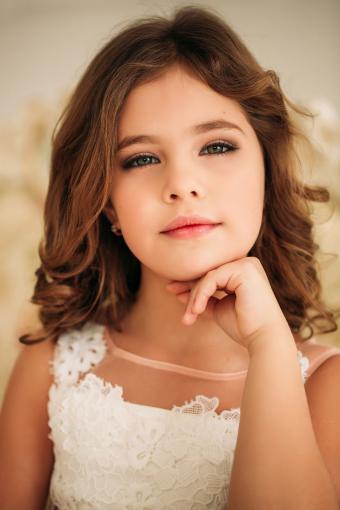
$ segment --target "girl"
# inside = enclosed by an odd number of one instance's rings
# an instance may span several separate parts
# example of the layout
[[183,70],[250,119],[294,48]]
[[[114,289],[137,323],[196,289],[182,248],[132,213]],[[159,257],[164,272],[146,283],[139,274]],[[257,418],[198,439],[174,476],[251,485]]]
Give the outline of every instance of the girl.
[[11,374],[3,406],[0,439],[1,509],[43,509],[48,495],[51,507],[63,509],[219,509],[336,510],[340,500],[340,349],[316,343],[314,334],[336,330],[335,314],[322,301],[315,256],[318,246],[313,241],[309,202],[325,202],[330,198],[327,189],[304,185],[299,179],[295,144],[299,134],[287,109],[302,113],[284,96],[275,72],[263,70],[233,30],[211,10],[190,6],[178,9],[171,19],[156,16],[135,21],[108,42],[91,63],[76,88],[54,137],[50,181],[45,210],[45,231],[33,302],[40,305],[41,331],[19,339],[25,345]]

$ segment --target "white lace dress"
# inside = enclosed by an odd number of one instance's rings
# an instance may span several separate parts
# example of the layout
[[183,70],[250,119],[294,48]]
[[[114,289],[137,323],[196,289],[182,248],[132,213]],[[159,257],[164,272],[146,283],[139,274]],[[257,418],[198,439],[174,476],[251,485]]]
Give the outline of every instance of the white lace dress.
[[[101,361],[107,353],[107,345],[103,336],[103,326],[88,322],[81,330],[73,330],[58,338],[51,367],[55,382],[50,386],[48,408],[50,433],[49,437],[53,441],[55,462],[50,485],[50,501],[60,510],[124,509],[129,510],[186,510],[227,509],[229,483],[240,418],[240,408],[232,408],[216,413],[220,398],[198,394],[190,402],[168,409],[125,401],[122,385],[113,385],[89,371]],[[303,379],[305,379],[309,363],[308,359],[297,350]]]

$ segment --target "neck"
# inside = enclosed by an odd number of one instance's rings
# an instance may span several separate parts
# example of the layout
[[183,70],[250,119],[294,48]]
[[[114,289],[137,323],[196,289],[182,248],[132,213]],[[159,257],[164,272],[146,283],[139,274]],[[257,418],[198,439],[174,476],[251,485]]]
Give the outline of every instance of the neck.
[[[225,353],[230,353],[230,357],[239,356],[247,356],[246,348],[237,343],[222,330],[212,319],[199,315],[193,325],[188,326],[180,323],[185,310],[185,305],[179,301],[175,295],[167,291],[165,286],[170,280],[148,272],[147,277],[142,278],[136,301],[122,321],[122,331],[124,335],[134,339],[142,344],[145,352],[161,353],[166,352],[174,358],[180,358],[209,350],[223,347]],[[222,297],[219,291],[214,297]]]

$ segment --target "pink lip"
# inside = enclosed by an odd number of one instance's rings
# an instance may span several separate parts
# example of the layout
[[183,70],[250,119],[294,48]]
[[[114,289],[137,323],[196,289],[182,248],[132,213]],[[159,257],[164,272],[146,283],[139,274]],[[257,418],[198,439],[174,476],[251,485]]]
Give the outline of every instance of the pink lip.
[[183,239],[200,236],[207,233],[213,229],[218,225],[216,224],[199,224],[201,225],[195,224],[197,225],[179,227],[179,228],[171,230],[164,232],[168,236],[176,238]]
[[169,223],[161,233],[167,233],[170,231],[184,227],[195,225],[195,226],[212,225],[216,225],[216,222],[208,218],[203,217],[195,214],[190,216],[179,216]]

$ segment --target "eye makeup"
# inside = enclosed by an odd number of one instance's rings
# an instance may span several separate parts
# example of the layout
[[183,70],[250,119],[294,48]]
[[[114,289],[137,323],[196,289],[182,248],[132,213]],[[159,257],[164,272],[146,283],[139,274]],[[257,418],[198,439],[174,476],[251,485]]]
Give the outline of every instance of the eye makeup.
[[[239,149],[239,148],[236,144],[222,140],[216,140],[218,141],[211,142],[205,145],[202,150],[209,150],[204,155],[214,156],[227,155],[229,153]],[[144,152],[146,153],[140,153],[123,161],[121,165],[124,170],[127,170],[131,168],[143,167],[148,166],[153,163],[146,161],[155,160],[159,159],[152,154]],[[220,151],[216,150],[219,146],[222,150]],[[209,151],[210,148],[213,151]]]

